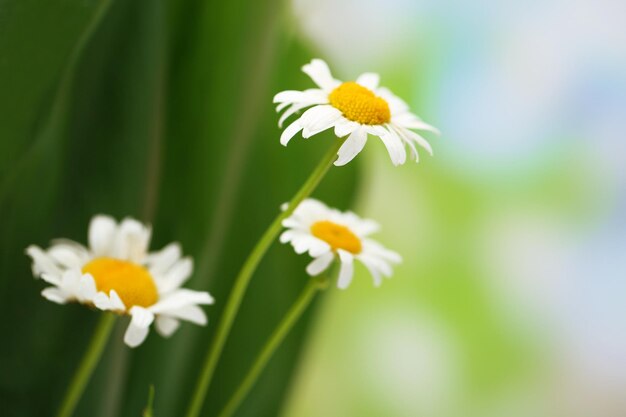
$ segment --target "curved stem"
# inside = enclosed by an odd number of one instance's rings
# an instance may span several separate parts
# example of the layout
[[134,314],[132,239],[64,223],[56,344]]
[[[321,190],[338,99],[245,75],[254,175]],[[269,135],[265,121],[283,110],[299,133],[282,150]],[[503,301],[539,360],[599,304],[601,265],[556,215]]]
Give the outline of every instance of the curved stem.
[[223,312],[210,348],[208,352],[187,413],[186,417],[198,417],[202,407],[218,361],[251,278],[261,260],[282,229],[282,221],[291,215],[300,202],[306,198],[313,192],[335,160],[337,152],[345,140],[337,139],[325,155],[312,173],[290,202],[286,210],[282,211],[269,226],[249,255],[238,275]]
[[317,291],[325,287],[325,281],[321,281],[315,278],[311,278],[297,300],[291,307],[265,344],[244,379],[226,405],[219,414],[219,417],[229,417],[233,415],[256,382],[259,376],[277,349],[311,302]]
[[95,330],[90,343],[72,380],[67,390],[62,403],[57,413],[57,417],[69,417],[73,414],[74,410],[84,391],[94,370],[100,359],[107,342],[115,321],[115,316],[110,313],[103,313]]

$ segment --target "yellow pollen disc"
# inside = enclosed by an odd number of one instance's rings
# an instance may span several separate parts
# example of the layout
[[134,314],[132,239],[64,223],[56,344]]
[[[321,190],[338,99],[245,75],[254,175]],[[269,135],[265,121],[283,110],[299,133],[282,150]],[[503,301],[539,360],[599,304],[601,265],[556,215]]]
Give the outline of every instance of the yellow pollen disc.
[[115,290],[125,305],[128,310],[133,306],[149,307],[158,301],[158,291],[153,279],[148,270],[143,267],[132,262],[103,257],[92,260],[83,267],[82,272],[91,274],[94,278],[97,290],[105,292],[108,296],[110,290]]
[[370,90],[354,82],[345,82],[333,90],[329,95],[329,101],[331,105],[341,111],[346,119],[366,125],[376,125],[388,123],[391,118],[390,110],[387,101],[377,96]]
[[312,225],[310,229],[312,234],[316,237],[328,243],[331,247],[333,251],[340,249],[356,254],[360,253],[362,249],[362,245],[360,239],[347,227],[328,221],[318,221]]

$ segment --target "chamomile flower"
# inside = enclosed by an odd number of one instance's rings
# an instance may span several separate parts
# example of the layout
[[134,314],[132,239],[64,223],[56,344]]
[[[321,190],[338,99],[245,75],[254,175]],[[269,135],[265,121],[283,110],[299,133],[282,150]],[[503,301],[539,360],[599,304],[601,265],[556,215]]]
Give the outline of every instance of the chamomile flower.
[[125,219],[119,224],[111,217],[99,215],[91,220],[88,233],[89,247],[65,239],[53,241],[52,245],[47,251],[33,245],[27,248],[27,253],[33,260],[33,274],[52,285],[41,292],[45,298],[59,304],[75,302],[122,315],[131,315],[131,320],[124,337],[125,343],[134,348],[145,340],[151,324],[155,321],[157,332],[166,337],[174,333],[179,326],[179,320],[185,320],[200,325],[207,324],[207,317],[199,305],[213,304],[213,299],[209,293],[180,288],[192,273],[193,263],[189,257],[181,257],[181,247],[176,243],[170,244],[160,251],[147,253],[152,230],[134,219]]
[[312,199],[306,199],[298,206],[291,216],[284,220],[282,224],[286,229],[279,238],[282,243],[290,243],[298,254],[307,253],[315,259],[306,268],[307,273],[312,276],[316,276],[327,270],[333,260],[338,259],[340,268],[337,287],[344,289],[348,287],[353,277],[353,264],[355,259],[359,261],[369,270],[377,287],[381,284],[383,276],[388,277],[392,276],[392,265],[401,262],[401,258],[399,254],[385,248],[374,240],[370,239],[369,235],[379,230],[378,224],[371,220],[363,219],[351,212],[343,212],[328,207],[318,200]]
[[286,145],[300,130],[305,139],[332,127],[337,137],[349,136],[338,151],[338,158],[334,164],[340,166],[347,164],[364,148],[369,134],[379,137],[386,147],[394,165],[403,164],[406,160],[406,146],[410,149],[411,158],[418,162],[419,158],[416,145],[422,147],[432,155],[432,149],[429,143],[413,130],[424,130],[439,134],[439,130],[426,123],[409,111],[408,105],[386,88],[379,86],[379,75],[374,73],[364,73],[354,81],[342,82],[333,78],[328,66],[323,60],[314,59],[308,64],[304,65],[302,69],[313,81],[319,87],[302,91],[289,90],[275,94],[274,101],[277,105],[277,111],[284,111],[278,122],[281,129],[285,120],[299,111],[307,109],[301,116],[290,124],[283,132],[280,139],[281,144]]

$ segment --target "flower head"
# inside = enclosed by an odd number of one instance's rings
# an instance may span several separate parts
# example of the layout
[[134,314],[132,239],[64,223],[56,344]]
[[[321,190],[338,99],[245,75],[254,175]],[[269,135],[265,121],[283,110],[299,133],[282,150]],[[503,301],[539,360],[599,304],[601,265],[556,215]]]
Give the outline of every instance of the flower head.
[[403,164],[406,160],[406,146],[410,151],[411,157],[417,162],[419,158],[416,145],[423,147],[432,155],[432,149],[429,143],[413,130],[424,130],[439,134],[437,129],[426,123],[410,112],[407,104],[384,87],[379,87],[379,75],[374,73],[364,73],[354,81],[342,82],[333,78],[327,65],[323,60],[315,59],[301,69],[320,87],[301,91],[290,90],[277,93],[274,98],[278,111],[284,111],[278,122],[281,128],[286,119],[299,111],[308,109],[284,130],[280,139],[281,144],[286,145],[300,130],[305,139],[332,127],[337,137],[349,136],[339,150],[335,165],[339,166],[347,164],[364,148],[368,135],[377,136],[383,141],[394,165]]
[[56,240],[47,251],[33,245],[29,246],[26,251],[33,261],[33,274],[52,285],[42,290],[42,295],[49,300],[61,304],[76,302],[114,313],[132,316],[124,338],[125,343],[134,348],[145,340],[150,326],[156,318],[156,329],[163,336],[170,336],[178,328],[180,320],[185,320],[201,325],[207,324],[207,317],[199,305],[213,304],[213,299],[208,292],[193,291],[179,287],[192,275],[193,262],[189,257],[181,258],[181,246],[175,242],[156,252],[147,252],[152,229],[132,219],[125,219],[119,224],[111,217],[99,215],[92,219],[89,229],[89,248],[69,240]]
[[401,257],[397,253],[387,249],[368,237],[379,229],[378,224],[372,220],[362,219],[352,212],[343,212],[328,207],[318,200],[312,199],[306,199],[298,206],[291,216],[283,221],[283,226],[288,229],[279,237],[282,243],[290,243],[298,255],[307,252],[315,259],[306,267],[307,273],[312,276],[318,275],[327,269],[334,259],[338,259],[341,264],[338,281],[338,287],[344,289],[348,287],[353,277],[353,263],[355,259],[360,261],[370,272],[377,287],[382,281],[382,276],[390,277],[392,273],[392,265],[401,262]]

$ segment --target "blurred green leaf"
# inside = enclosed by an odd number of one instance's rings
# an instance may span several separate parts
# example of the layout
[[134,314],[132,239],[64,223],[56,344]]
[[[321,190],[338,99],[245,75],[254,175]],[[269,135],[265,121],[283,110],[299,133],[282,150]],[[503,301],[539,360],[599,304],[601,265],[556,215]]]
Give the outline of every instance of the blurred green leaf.
[[[28,244],[46,245],[51,238],[68,237],[85,243],[88,220],[95,213],[137,217],[154,224],[154,250],[176,239],[196,261],[196,273],[187,285],[196,289],[209,289],[218,302],[208,309],[210,321],[208,328],[186,324],[168,341],[152,333],[145,344],[132,351],[121,343],[126,320],[121,320],[75,415],[106,416],[137,416],[145,406],[145,387],[152,383],[160,388],[154,404],[161,416],[180,415],[186,406],[214,326],[239,267],[260,234],[310,172],[333,138],[330,134],[311,141],[295,141],[287,149],[279,145],[272,95],[283,88],[305,88],[307,81],[298,68],[311,57],[288,32],[282,2],[220,2],[149,0],[111,3],[67,0],[54,6],[29,0],[5,0],[0,9],[0,52],[0,75],[10,86],[0,99],[0,109],[8,121],[0,126],[3,139],[0,144],[1,298],[3,336],[11,342],[2,344],[0,382],[3,416],[49,415],[56,406],[93,330],[95,314],[80,306],[56,306],[38,295],[44,284],[31,278],[29,262],[22,252]],[[290,248],[274,245],[255,276],[222,359],[205,410],[207,416],[220,409],[249,366],[259,348],[305,282],[304,269],[306,258],[294,256]],[[306,318],[282,347],[237,415],[274,416],[279,412],[306,329]],[[333,169],[318,192],[332,205],[346,208],[354,191],[355,166]]]

